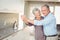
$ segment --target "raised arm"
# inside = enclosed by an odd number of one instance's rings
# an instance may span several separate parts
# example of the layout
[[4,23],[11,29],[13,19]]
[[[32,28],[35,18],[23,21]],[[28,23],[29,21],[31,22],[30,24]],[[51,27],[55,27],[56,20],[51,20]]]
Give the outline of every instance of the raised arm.
[[23,21],[27,24],[29,23],[34,24],[34,20],[27,19],[25,15],[22,15],[21,17]]

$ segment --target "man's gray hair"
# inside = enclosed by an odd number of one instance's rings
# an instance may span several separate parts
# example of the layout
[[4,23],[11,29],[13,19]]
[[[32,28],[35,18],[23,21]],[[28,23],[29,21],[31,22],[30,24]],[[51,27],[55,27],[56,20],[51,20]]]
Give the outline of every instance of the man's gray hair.
[[34,15],[35,13],[35,11],[39,11],[40,13],[40,9],[38,8],[34,8],[32,12]]
[[41,7],[47,7],[49,10],[50,8],[49,7],[50,6],[46,4]]

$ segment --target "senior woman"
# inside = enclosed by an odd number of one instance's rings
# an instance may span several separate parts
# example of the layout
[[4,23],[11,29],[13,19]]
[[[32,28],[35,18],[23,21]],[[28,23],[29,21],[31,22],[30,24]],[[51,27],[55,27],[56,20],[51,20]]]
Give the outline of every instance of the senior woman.
[[[22,18],[24,22],[30,26],[33,25],[35,29],[35,40],[45,40],[44,32],[43,29],[43,25],[36,25],[29,23],[26,19],[25,21],[23,16],[20,18]],[[33,11],[32,11],[35,17],[34,21],[35,20],[43,20],[43,17],[41,16],[40,9],[36,8],[34,8]]]

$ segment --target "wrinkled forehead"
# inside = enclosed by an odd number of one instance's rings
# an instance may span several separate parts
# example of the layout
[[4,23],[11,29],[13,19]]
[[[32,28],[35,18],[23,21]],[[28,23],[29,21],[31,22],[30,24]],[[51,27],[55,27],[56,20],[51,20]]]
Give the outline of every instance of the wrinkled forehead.
[[41,8],[42,11],[49,9],[48,8],[44,6],[44,7]]

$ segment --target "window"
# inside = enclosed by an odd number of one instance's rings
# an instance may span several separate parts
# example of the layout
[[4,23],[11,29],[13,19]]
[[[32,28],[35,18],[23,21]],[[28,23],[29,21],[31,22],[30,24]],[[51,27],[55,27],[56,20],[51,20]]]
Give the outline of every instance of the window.
[[57,24],[60,24],[60,12],[59,9],[60,11],[60,6],[55,6],[55,15]]

